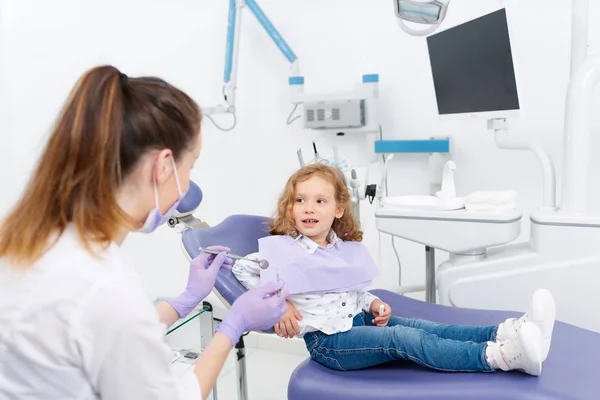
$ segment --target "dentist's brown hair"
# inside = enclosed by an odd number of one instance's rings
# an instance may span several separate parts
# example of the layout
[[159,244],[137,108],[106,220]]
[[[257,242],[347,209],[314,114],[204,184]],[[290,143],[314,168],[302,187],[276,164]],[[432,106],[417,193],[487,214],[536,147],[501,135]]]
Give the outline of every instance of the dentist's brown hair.
[[139,228],[119,206],[116,197],[117,191],[144,154],[151,150],[171,149],[175,160],[193,146],[198,137],[202,115],[198,105],[185,93],[160,79],[152,77],[129,78],[113,66],[100,66],[92,69],[83,74],[74,86],[50,136],[42,155],[22,197],[0,226],[0,258],[7,258],[13,265],[28,266],[40,258],[58,239],[69,224],[74,225],[88,251],[92,252],[93,243],[107,248],[122,227]]

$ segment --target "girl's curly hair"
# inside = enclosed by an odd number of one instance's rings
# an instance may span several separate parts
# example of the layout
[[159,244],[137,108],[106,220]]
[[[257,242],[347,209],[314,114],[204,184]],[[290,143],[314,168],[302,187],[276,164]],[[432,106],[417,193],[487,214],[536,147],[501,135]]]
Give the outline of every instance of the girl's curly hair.
[[343,205],[344,212],[342,217],[334,220],[332,228],[338,237],[345,241],[362,241],[363,235],[359,228],[359,224],[353,216],[351,208],[351,199],[344,175],[339,169],[322,164],[310,164],[296,171],[289,179],[279,200],[275,217],[269,223],[271,235],[293,235],[297,232],[292,214],[293,207],[295,200],[295,187],[297,183],[303,182],[316,175],[328,181],[333,185],[335,193],[335,200],[339,205]]

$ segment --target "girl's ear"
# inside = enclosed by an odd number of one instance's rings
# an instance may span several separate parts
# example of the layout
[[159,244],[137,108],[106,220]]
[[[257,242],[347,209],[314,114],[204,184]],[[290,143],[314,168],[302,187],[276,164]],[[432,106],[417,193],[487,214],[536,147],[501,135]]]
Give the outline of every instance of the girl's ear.
[[338,204],[336,207],[336,212],[335,217],[339,219],[340,218],[344,215],[344,206],[342,204]]

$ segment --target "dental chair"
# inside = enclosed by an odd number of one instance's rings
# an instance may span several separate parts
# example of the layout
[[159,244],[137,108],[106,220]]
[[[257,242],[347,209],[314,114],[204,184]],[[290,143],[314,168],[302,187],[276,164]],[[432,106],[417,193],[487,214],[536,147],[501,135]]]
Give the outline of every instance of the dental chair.
[[[288,400],[320,400],[340,398],[346,400],[371,399],[387,400],[392,399],[435,400],[439,399],[532,400],[585,400],[600,399],[600,373],[597,368],[600,361],[600,335],[580,328],[557,321],[555,325],[552,346],[540,377],[532,377],[519,372],[473,373],[457,373],[439,372],[422,367],[410,362],[398,361],[367,369],[355,371],[339,371],[328,369],[309,359],[300,364],[293,373],[288,385]],[[267,218],[253,215],[232,215],[213,227],[205,229],[189,228],[182,232],[183,245],[190,258],[197,257],[200,246],[223,245],[229,247],[234,254],[244,255],[258,251],[258,239],[268,235]],[[510,317],[518,317],[521,313],[456,308],[418,301],[386,290],[370,290],[391,306],[395,315],[412,318],[422,318],[442,323],[480,325],[494,325]],[[215,293],[228,307],[246,290],[230,271],[221,269],[216,280]],[[236,347],[238,362],[237,368],[238,400],[247,400],[244,343],[242,338]]]

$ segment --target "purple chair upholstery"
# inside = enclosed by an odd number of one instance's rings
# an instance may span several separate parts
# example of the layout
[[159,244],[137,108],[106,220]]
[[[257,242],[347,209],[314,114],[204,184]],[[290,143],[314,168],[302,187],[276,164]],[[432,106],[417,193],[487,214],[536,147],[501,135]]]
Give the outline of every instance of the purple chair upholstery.
[[[600,360],[600,335],[568,324],[556,322],[551,350],[543,368],[542,377],[532,377],[518,372],[474,373],[457,373],[437,372],[409,362],[399,361],[363,370],[346,372],[330,370],[311,360],[306,360],[296,368],[290,380],[288,388],[288,400],[369,399],[424,399],[531,400],[569,400],[600,399],[600,374],[593,363]],[[222,245],[230,247],[233,253],[243,255],[257,251],[257,239],[268,235],[267,218],[258,216],[234,215],[227,218],[220,224],[210,229],[190,229],[183,232],[184,247],[191,257],[196,257],[199,246]],[[416,317],[444,323],[483,325],[497,324],[516,313],[456,308],[422,302],[384,290],[371,291],[392,306],[395,314],[407,317]],[[218,276],[215,288],[227,302],[231,303],[246,290],[229,271],[221,270]]]
[[[190,258],[195,258],[200,252],[198,247],[206,247],[214,245],[220,245],[229,247],[232,253],[243,256],[258,251],[258,239],[269,235],[269,228],[266,224],[269,218],[247,215],[231,215],[218,225],[207,229],[187,229],[182,234],[183,245]],[[218,274],[215,285],[215,291],[230,306],[246,289],[229,270],[221,269]],[[274,333],[273,329],[264,333]]]
[[181,200],[177,208],[177,212],[183,214],[187,214],[191,213],[198,207],[201,202],[203,198],[203,193],[201,189],[197,184],[190,180],[189,188],[187,193]]
[[[600,399],[600,374],[592,364],[600,358],[600,335],[568,324],[556,322],[552,346],[540,377],[533,377],[517,372],[473,373],[458,373],[436,372],[407,361],[393,362],[364,370],[340,372],[328,369],[313,361],[307,360],[297,367],[290,380],[288,388],[288,399],[293,400],[307,399],[318,400],[337,398],[348,400],[374,398],[383,400],[392,399],[408,399],[503,400]],[[453,324],[492,325],[518,314],[506,312],[456,308],[419,301],[384,290],[371,291],[390,305],[396,315]]]

